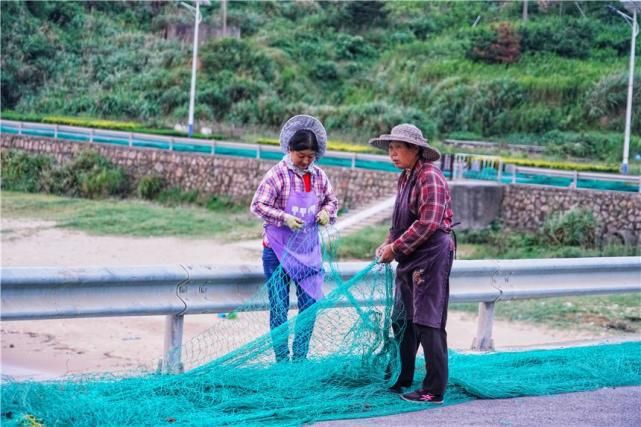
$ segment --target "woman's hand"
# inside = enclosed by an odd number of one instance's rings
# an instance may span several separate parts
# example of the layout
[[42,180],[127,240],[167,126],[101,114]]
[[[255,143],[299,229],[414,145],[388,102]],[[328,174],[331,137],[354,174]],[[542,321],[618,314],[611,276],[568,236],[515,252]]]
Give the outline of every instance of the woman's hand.
[[284,222],[292,231],[296,231],[300,230],[303,226],[304,224],[302,220],[294,216],[289,214],[285,214],[284,218]]
[[394,260],[395,254],[393,250],[392,244],[383,244],[377,248],[376,253],[377,258],[379,263],[389,263]]
[[321,209],[316,216],[316,219],[319,225],[324,226],[325,226],[329,223],[330,219],[329,213],[324,209]]

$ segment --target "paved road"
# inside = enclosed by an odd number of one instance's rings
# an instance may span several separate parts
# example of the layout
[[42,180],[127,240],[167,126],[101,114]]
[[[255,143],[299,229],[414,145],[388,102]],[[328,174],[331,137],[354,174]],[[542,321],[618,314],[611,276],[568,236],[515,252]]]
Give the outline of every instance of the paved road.
[[641,427],[641,387],[621,387],[619,388],[605,388],[596,391],[564,394],[548,396],[490,400],[478,400],[457,405],[438,407],[433,409],[397,415],[374,418],[316,423],[314,427],[363,426],[450,426],[558,426],[563,427],[586,426],[627,426]]

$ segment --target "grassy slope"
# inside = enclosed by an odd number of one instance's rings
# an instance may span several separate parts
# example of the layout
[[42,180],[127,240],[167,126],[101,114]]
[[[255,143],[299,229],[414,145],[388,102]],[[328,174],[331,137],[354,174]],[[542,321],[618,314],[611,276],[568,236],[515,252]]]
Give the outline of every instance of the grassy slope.
[[[517,132],[541,134],[554,129],[621,132],[622,110],[607,112],[604,121],[586,117],[589,93],[605,77],[626,73],[626,35],[619,22],[605,14],[601,5],[582,4],[593,28],[584,58],[566,57],[548,51],[524,52],[519,62],[509,66],[472,61],[466,55],[475,32],[503,20],[520,27],[520,5],[503,5],[487,2],[466,3],[388,2],[381,8],[363,3],[273,2],[230,2],[229,11],[230,25],[240,25],[244,37],[240,40],[208,41],[202,46],[196,115],[204,122],[275,131],[286,116],[298,111],[321,115],[333,136],[359,142],[401,120],[412,120],[445,137],[449,132],[467,132],[476,137],[509,136]],[[25,113],[79,115],[134,120],[149,124],[170,125],[187,117],[191,46],[159,37],[168,22],[190,22],[183,9],[168,3],[128,4],[108,3],[83,6],[79,3],[2,3],[3,15],[13,17],[2,21],[4,106]],[[546,27],[552,34],[579,20],[578,9],[557,4],[544,11],[532,4],[528,28]],[[205,24],[215,25],[218,19],[218,3],[204,10]],[[619,91],[604,85],[611,105],[621,105]],[[621,149],[612,149],[610,154],[597,154],[593,159],[616,161]],[[505,93],[496,96],[493,84],[505,84]],[[481,24],[474,30],[469,24],[482,15]],[[641,148],[641,140],[633,139],[633,151]]]

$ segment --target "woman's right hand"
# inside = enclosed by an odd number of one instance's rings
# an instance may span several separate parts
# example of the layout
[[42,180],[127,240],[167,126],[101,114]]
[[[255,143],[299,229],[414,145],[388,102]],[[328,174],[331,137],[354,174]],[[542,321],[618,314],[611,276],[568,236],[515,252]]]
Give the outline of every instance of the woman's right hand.
[[300,230],[303,226],[304,224],[302,220],[294,216],[289,214],[285,214],[284,218],[284,222],[292,231],[296,231]]

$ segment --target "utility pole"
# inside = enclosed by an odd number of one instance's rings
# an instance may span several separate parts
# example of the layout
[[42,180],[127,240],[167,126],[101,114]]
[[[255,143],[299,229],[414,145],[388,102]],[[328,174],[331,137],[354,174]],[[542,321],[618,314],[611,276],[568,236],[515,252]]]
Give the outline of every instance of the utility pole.
[[222,21],[222,33],[223,37],[227,37],[227,0],[221,0]]
[[196,77],[197,64],[198,46],[198,33],[199,25],[202,20],[202,16],[200,13],[200,4],[208,5],[210,4],[209,0],[194,0],[195,7],[181,1],[181,5],[185,7],[194,13],[195,19],[192,64],[192,70],[190,90],[189,115],[188,120],[188,135],[191,139],[193,133],[194,113],[195,99]]
[[636,45],[636,38],[639,33],[639,28],[637,20],[637,15],[641,8],[641,1],[622,1],[625,8],[632,13],[632,17],[622,12],[611,6],[608,6],[609,10],[621,16],[631,27],[631,46],[629,68],[626,114],[624,137],[623,159],[620,169],[622,174],[628,174],[628,164],[631,126],[632,108],[632,103],[634,76],[635,53]]

